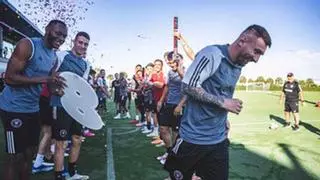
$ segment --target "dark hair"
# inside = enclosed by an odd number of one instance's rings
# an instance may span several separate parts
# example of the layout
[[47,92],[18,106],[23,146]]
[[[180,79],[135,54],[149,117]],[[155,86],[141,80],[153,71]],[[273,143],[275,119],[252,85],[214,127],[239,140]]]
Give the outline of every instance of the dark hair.
[[90,37],[88,33],[81,31],[77,33],[75,37],[76,40],[79,36],[82,36],[89,40],[90,40]]
[[96,74],[96,71],[92,69],[91,68],[89,74]]
[[100,74],[103,70],[105,73],[105,69],[100,69]]
[[140,64],[138,64],[134,67],[141,67],[142,69],[142,65]]
[[267,30],[263,27],[259,25],[254,24],[246,28],[243,32],[244,33],[250,31],[254,32],[254,33],[258,38],[262,38],[266,44],[270,49],[272,42],[272,41],[270,36]]
[[153,63],[149,63],[145,66],[147,67],[151,66],[149,67],[154,67],[154,64]]
[[51,20],[46,27],[52,26],[53,25],[60,24],[66,27],[67,27],[65,23],[63,21],[55,19],[56,20]]
[[[174,53],[173,51],[172,51],[168,53],[167,58],[169,60],[175,60],[173,59]],[[179,53],[177,54],[180,59],[183,59],[183,56]]]
[[156,62],[160,62],[163,67],[163,61],[159,59],[155,59],[157,60],[154,60],[154,64]]

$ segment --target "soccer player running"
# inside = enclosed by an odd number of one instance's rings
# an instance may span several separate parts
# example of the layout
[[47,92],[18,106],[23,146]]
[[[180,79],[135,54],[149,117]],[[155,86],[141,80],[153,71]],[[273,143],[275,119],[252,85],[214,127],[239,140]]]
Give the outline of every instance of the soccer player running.
[[195,59],[186,72],[182,82],[182,87],[183,91],[188,97],[184,113],[180,123],[179,137],[170,152],[164,167],[169,171],[171,179],[190,179],[194,171],[203,179],[208,179],[227,180],[229,168],[229,150],[228,152],[229,141],[227,138],[227,129],[226,124],[228,111],[239,115],[242,108],[242,101],[238,99],[233,99],[233,94],[242,69],[248,62],[258,62],[260,56],[264,54],[268,46],[271,47],[271,39],[266,29],[258,25],[251,25],[241,33],[239,37],[230,45],[211,45],[204,48],[198,52]]
[[294,117],[294,121],[295,123],[293,127],[292,127],[294,131],[298,131],[299,129],[299,119],[300,121],[299,112],[299,97],[302,105],[303,105],[304,99],[301,87],[298,82],[294,79],[294,77],[293,73],[288,73],[287,76],[287,80],[284,84],[283,86],[283,90],[280,99],[280,104],[282,104],[284,98],[285,98],[284,109],[284,113],[286,122],[285,127],[290,127],[290,113],[292,113]]
[[40,134],[39,113],[39,103],[40,95],[42,88],[40,84],[52,82],[63,83],[61,78],[55,73],[49,73],[57,63],[55,51],[63,44],[67,35],[67,27],[64,22],[57,20],[51,20],[45,29],[45,34],[43,38],[25,38],[19,41],[16,46],[12,55],[9,60],[6,72],[5,80],[7,84],[0,96],[0,115],[4,128],[6,148],[6,153],[4,162],[4,166],[1,179],[8,180],[14,180],[16,175],[21,180],[29,180],[30,176],[32,160],[33,156],[36,152]]
[[[83,175],[78,174],[76,164],[78,160],[80,152],[81,142],[82,129],[82,125],[75,120],[66,112],[61,103],[61,96],[52,96],[51,101],[51,105],[53,106],[54,110],[53,136],[56,140],[55,161],[55,175],[54,173],[55,180],[63,180],[66,178],[63,176],[64,164],[65,143],[70,135],[71,137],[72,144],[69,157],[68,166],[68,172],[70,176],[69,180],[76,179],[89,179],[89,176]],[[65,51],[57,52],[58,57],[60,62],[61,62],[57,72],[71,72],[76,74],[82,77],[87,80],[90,69],[90,64],[83,59],[83,55],[87,50],[89,43],[90,39],[89,35],[85,32],[78,32],[75,37],[73,42],[74,44],[71,51]],[[62,91],[64,89],[59,89]]]

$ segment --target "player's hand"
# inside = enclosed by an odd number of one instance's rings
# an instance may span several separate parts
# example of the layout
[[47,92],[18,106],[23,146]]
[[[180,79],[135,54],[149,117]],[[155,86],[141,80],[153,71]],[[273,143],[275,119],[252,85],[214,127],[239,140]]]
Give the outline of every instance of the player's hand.
[[182,35],[181,34],[180,32],[174,32],[174,36],[177,37],[178,40],[180,40]]
[[157,104],[157,112],[160,112],[161,108],[162,108],[163,102],[161,101],[160,100]]
[[48,85],[50,88],[51,93],[55,95],[62,96],[64,95],[64,88],[67,87],[66,82],[66,81],[63,77],[59,76],[59,73],[55,71],[53,71],[50,76],[49,76],[47,80],[48,84]]
[[238,114],[241,112],[242,108],[242,104],[243,102],[241,100],[237,99],[224,99],[224,101],[222,105],[222,108],[226,109],[228,111],[233,113]]
[[175,107],[173,114],[174,112],[175,117],[176,116],[182,115],[182,108],[183,110],[182,106],[178,105],[177,107],[176,105],[176,109]]

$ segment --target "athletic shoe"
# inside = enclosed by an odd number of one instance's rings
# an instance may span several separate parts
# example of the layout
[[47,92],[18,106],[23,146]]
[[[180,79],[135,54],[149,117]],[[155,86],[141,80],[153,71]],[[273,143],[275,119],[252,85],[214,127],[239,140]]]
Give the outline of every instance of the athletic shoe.
[[139,122],[141,123],[137,123],[136,126],[136,127],[140,127],[146,125],[146,123],[144,122]]
[[139,123],[139,121],[134,119],[134,120],[129,121],[130,124],[135,124]]
[[62,174],[62,176],[67,177],[69,176],[69,173],[66,168],[64,168]]
[[95,136],[95,134],[89,130],[85,130],[83,133],[83,136],[86,137],[91,137]]
[[300,129],[299,125],[295,125],[292,127],[294,131],[299,131]]
[[153,129],[147,129],[147,128],[141,132],[144,134],[148,134],[153,132]]
[[44,160],[42,164],[48,166],[54,166],[54,162],[53,157],[50,159],[46,159],[48,158],[44,157]]
[[130,114],[128,113],[130,112],[127,112],[124,118],[131,118]]
[[85,175],[75,174],[73,176],[66,179],[67,180],[85,180],[89,179],[89,176]]
[[165,164],[166,160],[166,158],[164,158],[160,160],[160,162],[163,166]]
[[287,123],[283,126],[286,128],[289,128],[290,126],[290,122],[285,122]]
[[157,131],[152,131],[151,133],[147,134],[147,138],[148,137],[160,136],[159,135]]
[[161,156],[158,156],[156,159],[160,161],[162,159],[167,158],[168,154],[167,152],[165,153]]
[[120,113],[118,114],[113,118],[116,119],[121,119],[121,114]]
[[43,164],[42,164],[38,167],[34,167],[33,165],[32,170],[32,174],[40,173],[41,172],[47,172],[52,170],[55,168],[52,166],[47,166]]
[[151,142],[151,144],[158,145],[156,144],[160,144],[164,141],[162,140],[159,138],[160,139],[156,139]]
[[163,141],[160,143],[155,145],[155,147],[161,147],[165,146],[165,143]]

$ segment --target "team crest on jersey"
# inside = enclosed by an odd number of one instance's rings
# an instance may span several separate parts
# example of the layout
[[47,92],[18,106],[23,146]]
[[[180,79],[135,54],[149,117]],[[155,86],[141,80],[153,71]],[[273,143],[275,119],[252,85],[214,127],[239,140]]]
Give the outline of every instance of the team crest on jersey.
[[61,129],[63,130],[60,130],[59,135],[60,133],[60,137],[66,137],[67,135],[67,131],[65,129]]
[[174,174],[175,180],[182,180],[183,178],[183,176],[182,172],[178,170],[174,170]]
[[12,127],[16,128],[20,128],[21,127],[23,123],[22,124],[22,120],[18,119],[13,119],[13,121],[12,119],[10,123]]

